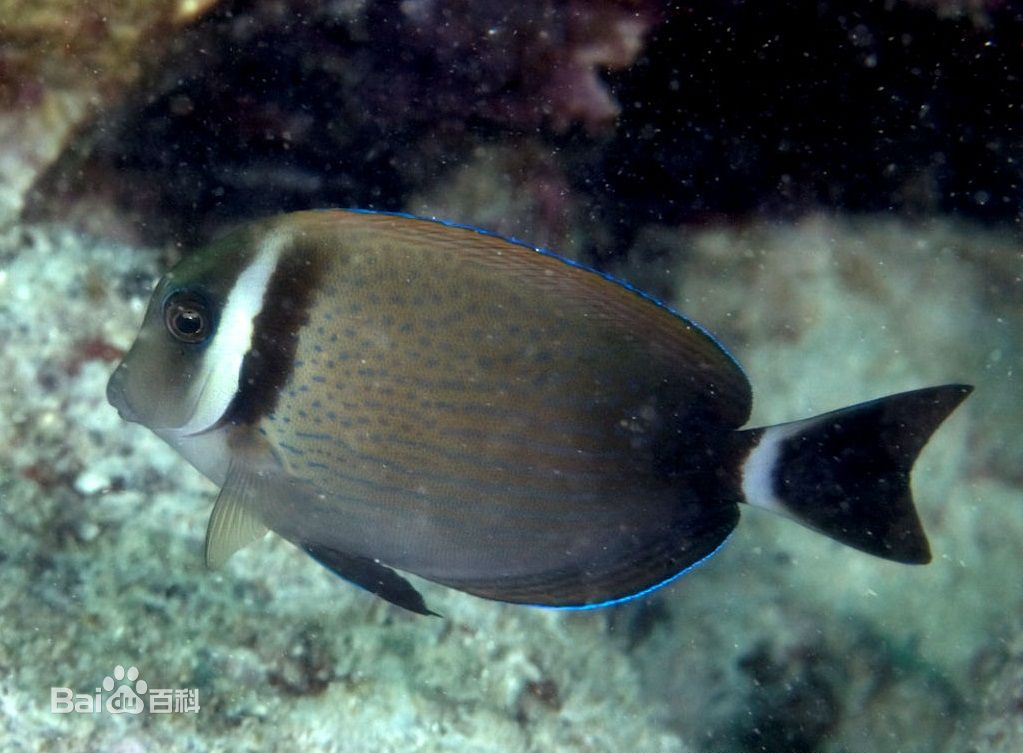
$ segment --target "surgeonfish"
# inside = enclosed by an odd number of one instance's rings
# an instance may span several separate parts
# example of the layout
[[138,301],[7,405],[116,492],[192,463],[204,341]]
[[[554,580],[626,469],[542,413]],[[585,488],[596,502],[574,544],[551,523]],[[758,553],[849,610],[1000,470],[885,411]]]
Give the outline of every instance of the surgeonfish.
[[897,394],[783,425],[744,429],[751,410],[751,387],[739,364],[707,330],[626,284],[546,251],[465,226],[401,215],[352,210],[318,210],[284,215],[245,226],[183,259],[156,287],[137,339],[109,381],[108,398],[124,419],[147,426],[220,487],[205,537],[205,561],[212,568],[271,529],[347,580],[415,613],[433,614],[400,570],[486,599],[550,607],[589,608],[622,602],[661,587],[715,554],[736,526],[741,503],[774,511],[863,552],[903,563],[927,563],[931,553],[910,493],[910,469],[929,436],[973,388],[955,383]]

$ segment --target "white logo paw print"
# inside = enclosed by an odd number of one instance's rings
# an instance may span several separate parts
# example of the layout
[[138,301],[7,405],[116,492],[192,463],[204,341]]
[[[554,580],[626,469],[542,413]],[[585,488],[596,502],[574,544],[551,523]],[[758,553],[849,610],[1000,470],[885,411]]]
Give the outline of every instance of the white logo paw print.
[[139,670],[134,666],[130,666],[127,670],[121,665],[117,665],[114,670],[113,675],[104,677],[102,684],[103,690],[109,692],[114,691],[106,701],[106,709],[109,713],[116,714],[126,713],[139,714],[144,710],[145,704],[141,696],[147,692],[148,686],[145,680],[139,679]]

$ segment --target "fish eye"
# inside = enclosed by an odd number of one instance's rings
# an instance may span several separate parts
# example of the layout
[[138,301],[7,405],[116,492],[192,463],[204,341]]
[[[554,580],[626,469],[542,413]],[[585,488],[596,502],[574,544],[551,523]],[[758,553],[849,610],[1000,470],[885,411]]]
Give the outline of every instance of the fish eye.
[[180,291],[169,296],[164,305],[164,319],[167,330],[179,341],[192,344],[204,342],[210,336],[212,329],[212,323],[209,308],[204,300],[196,294],[188,291]]

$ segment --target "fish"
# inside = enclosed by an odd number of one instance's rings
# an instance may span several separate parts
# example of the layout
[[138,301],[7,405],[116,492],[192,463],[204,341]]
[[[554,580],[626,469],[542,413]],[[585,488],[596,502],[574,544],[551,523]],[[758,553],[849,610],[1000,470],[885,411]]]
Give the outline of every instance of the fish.
[[254,221],[186,256],[157,283],[136,340],[110,378],[106,396],[124,420],[145,425],[220,488],[207,525],[203,560],[212,569],[271,530],[352,584],[417,614],[434,614],[406,574],[497,602],[585,610],[638,598],[677,579],[719,551],[738,523],[741,506],[767,509],[862,552],[901,563],[924,564],[932,554],[909,488],[912,465],[931,435],[973,389],[967,384],[948,384],[899,393],[790,423],[748,429],[753,389],[737,360],[703,327],[627,283],[542,249],[465,225],[395,213],[336,209],[297,212]]

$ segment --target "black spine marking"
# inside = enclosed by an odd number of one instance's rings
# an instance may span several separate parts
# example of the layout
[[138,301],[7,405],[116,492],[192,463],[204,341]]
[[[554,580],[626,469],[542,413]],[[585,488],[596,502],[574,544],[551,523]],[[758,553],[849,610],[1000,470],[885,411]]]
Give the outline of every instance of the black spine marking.
[[944,385],[893,395],[809,419],[798,433],[781,441],[773,478],[775,495],[795,518],[836,540],[876,556],[904,563],[923,564],[931,560],[929,545],[913,503],[910,487],[910,471],[919,453],[938,426],[972,391],[972,386]]
[[286,385],[291,377],[301,330],[309,322],[309,311],[324,273],[325,261],[318,250],[301,246],[297,240],[294,245],[284,248],[265,291],[260,311],[254,320],[252,345],[242,361],[238,390],[225,415],[225,420],[235,425],[249,425],[275,410],[281,389]]

